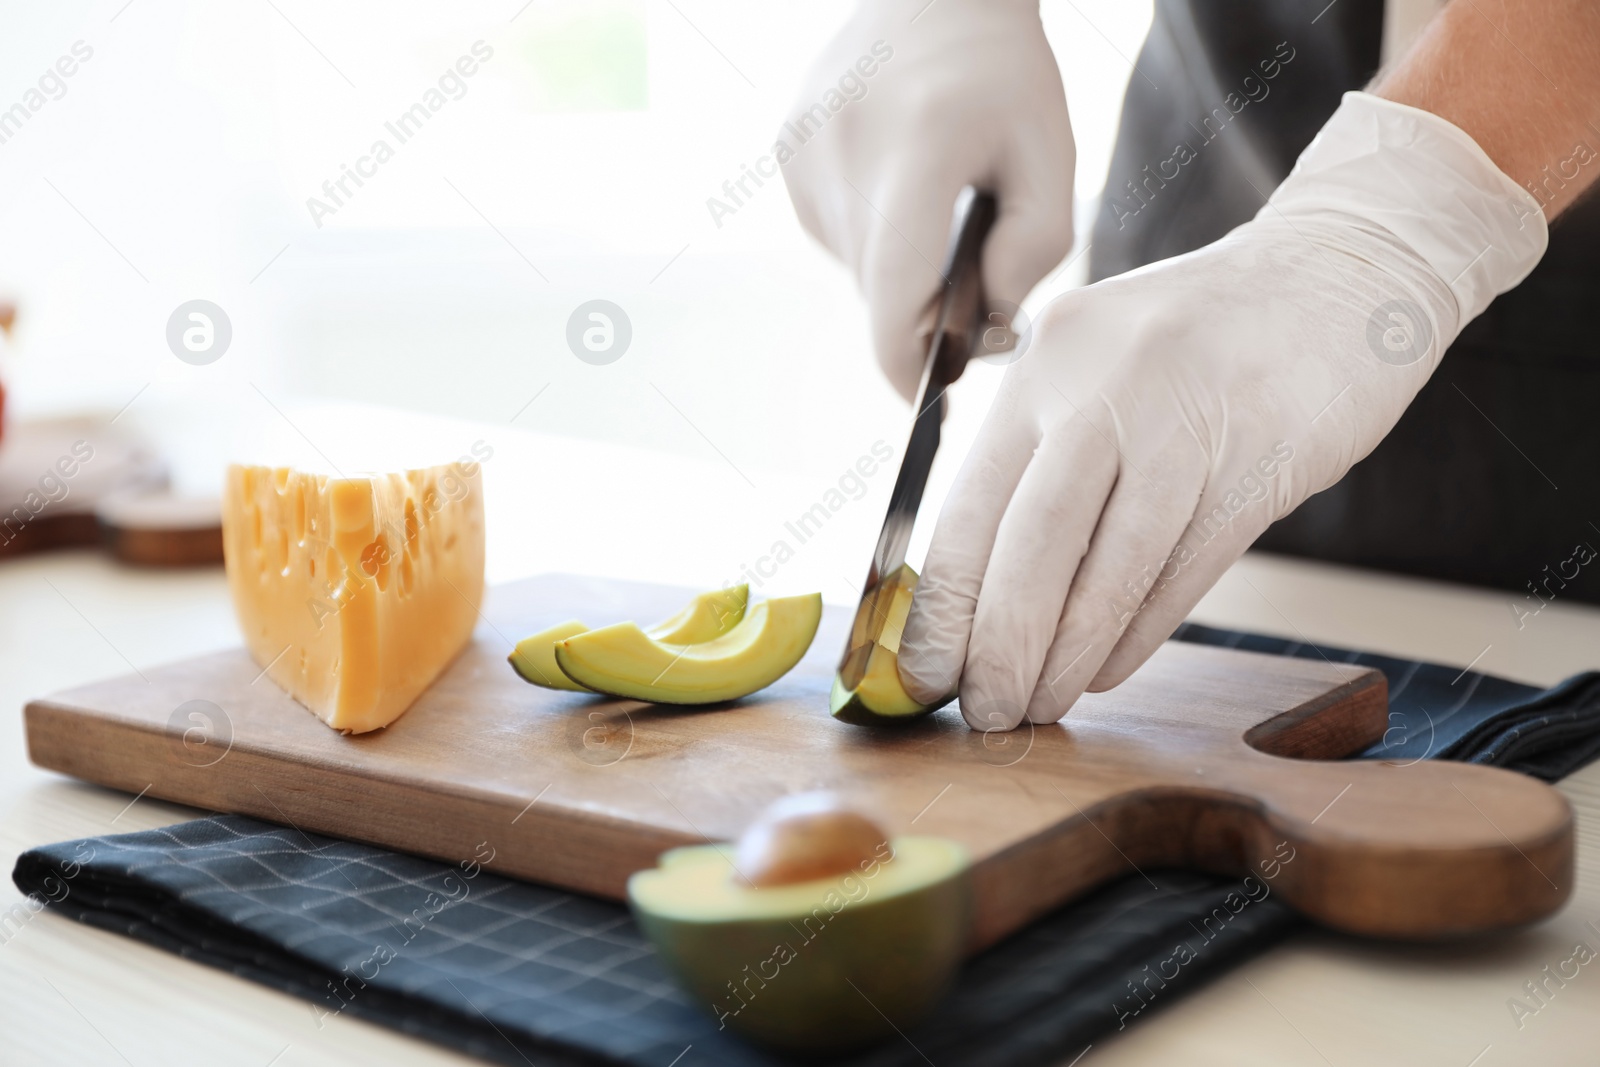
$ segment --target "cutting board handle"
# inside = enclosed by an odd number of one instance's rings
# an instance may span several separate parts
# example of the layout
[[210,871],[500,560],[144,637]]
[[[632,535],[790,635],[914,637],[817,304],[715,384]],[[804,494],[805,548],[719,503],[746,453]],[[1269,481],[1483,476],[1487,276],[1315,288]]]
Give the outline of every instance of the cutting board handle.
[[1415,938],[1444,937],[1528,923],[1553,913],[1570,897],[1574,879],[1573,809],[1560,792],[1533,778],[1502,769],[1440,760],[1400,763],[1385,761],[1308,762],[1262,756],[1247,775],[1258,803],[1250,834],[1249,869],[1259,877],[1273,871],[1272,887],[1301,912],[1329,927],[1371,936]]

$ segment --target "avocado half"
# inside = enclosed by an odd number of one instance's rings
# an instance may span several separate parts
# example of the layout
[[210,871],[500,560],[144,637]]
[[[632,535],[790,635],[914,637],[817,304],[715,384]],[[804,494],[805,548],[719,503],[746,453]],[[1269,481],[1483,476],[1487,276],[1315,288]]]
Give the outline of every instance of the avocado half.
[[864,726],[895,725],[911,721],[946,705],[955,697],[954,692],[931,704],[920,704],[904,690],[898,673],[898,655],[903,629],[908,616],[919,574],[908,565],[903,565],[881,582],[872,610],[883,604],[886,616],[882,632],[871,648],[863,677],[855,687],[847,687],[840,676],[835,677],[830,697],[830,710],[833,717],[847,723]]
[[596,692],[659,703],[687,705],[713,703],[744,697],[777,681],[800,661],[814,639],[822,614],[822,598],[815,594],[764,600],[748,610],[735,627],[710,640],[689,644],[664,643],[632,623],[622,623],[573,635],[554,644],[554,658],[559,669],[573,681]]
[[[646,633],[655,640],[673,644],[693,644],[710,640],[730,630],[743,618],[748,602],[748,584],[736,586],[699,595],[672,617],[650,628]],[[529,683],[549,689],[586,692],[594,691],[574,681],[561,671],[555,660],[554,645],[558,642],[588,631],[589,627],[580,621],[570,620],[545,629],[518,642],[508,659],[516,673]]]
[[724,1025],[766,1046],[793,1053],[836,1053],[894,1036],[925,1016],[950,987],[963,955],[971,909],[967,854],[958,844],[938,837],[903,836],[882,842],[877,852],[840,873],[791,884],[757,885],[744,875],[743,849],[736,855],[732,845],[691,846],[663,853],[657,868],[634,873],[627,886],[637,921],[684,987]]

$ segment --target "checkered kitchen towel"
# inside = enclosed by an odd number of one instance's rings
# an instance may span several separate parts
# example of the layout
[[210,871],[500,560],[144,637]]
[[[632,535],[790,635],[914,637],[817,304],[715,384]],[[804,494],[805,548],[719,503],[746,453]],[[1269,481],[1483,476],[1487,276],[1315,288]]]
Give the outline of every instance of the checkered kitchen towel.
[[[146,832],[88,839],[35,849],[20,857],[13,877],[21,889],[66,915],[301,996],[319,1021],[348,1012],[493,1061],[509,1064],[761,1065],[779,1062],[722,1031],[678,990],[622,906],[492,875],[472,860],[452,866],[234,816],[217,816]],[[1060,1063],[1239,960],[1259,952],[1304,922],[1275,898],[1230,879],[1173,871],[1153,871],[1115,883],[1058,911],[968,963],[952,996],[932,1021],[849,1063],[862,1067]],[[1392,728],[1366,757],[1459,759],[1508,766],[1553,781],[1600,751],[1600,673],[1583,674],[1546,691],[1471,672],[1187,625],[1178,639],[1374,666],[1389,675]],[[1134,999],[1128,985],[1183,945],[1189,958],[1157,998]],[[1242,891],[1248,899],[1219,930],[1196,925]]]

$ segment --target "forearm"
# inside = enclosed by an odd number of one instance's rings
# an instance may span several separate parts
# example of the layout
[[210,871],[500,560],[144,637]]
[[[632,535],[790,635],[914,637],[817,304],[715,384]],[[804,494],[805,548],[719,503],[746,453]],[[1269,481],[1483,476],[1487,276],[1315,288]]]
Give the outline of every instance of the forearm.
[[1467,132],[1503,171],[1535,196],[1548,219],[1553,219],[1600,178],[1600,5],[1591,0],[1453,0],[1399,63],[1379,77],[1372,90],[1376,95],[1437,114]]

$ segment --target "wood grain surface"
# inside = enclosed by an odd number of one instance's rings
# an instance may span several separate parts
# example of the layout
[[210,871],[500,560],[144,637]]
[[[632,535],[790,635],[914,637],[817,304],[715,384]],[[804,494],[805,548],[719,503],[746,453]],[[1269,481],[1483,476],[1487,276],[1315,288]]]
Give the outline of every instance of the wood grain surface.
[[953,707],[900,730],[853,728],[828,717],[826,699],[848,614],[830,609],[812,651],[792,674],[752,699],[694,711],[536,689],[518,679],[503,659],[517,637],[570,617],[597,625],[629,618],[651,623],[682,606],[686,590],[549,575],[492,590],[474,643],[395,725],[361,738],[336,735],[274,686],[241,649],[61,692],[26,706],[29,752],[36,764],[112,787],[459,862],[489,841],[501,872],[604,896],[620,898],[626,877],[675,844],[735,837],[765,804],[786,793],[825,787],[840,791],[894,832],[935,833],[961,840],[975,857],[976,922],[970,945],[979,949],[1111,877],[1180,865],[1255,878],[1312,917],[1336,928],[1378,936],[1435,937],[1526,923],[1557,909],[1572,887],[1572,816],[1565,798],[1545,785],[1506,771],[1434,761],[1407,765],[1336,761],[1381,736],[1387,721],[1383,676],[1363,668],[1170,643],[1116,691],[1086,696],[1061,723],[1000,734],[971,732]]

